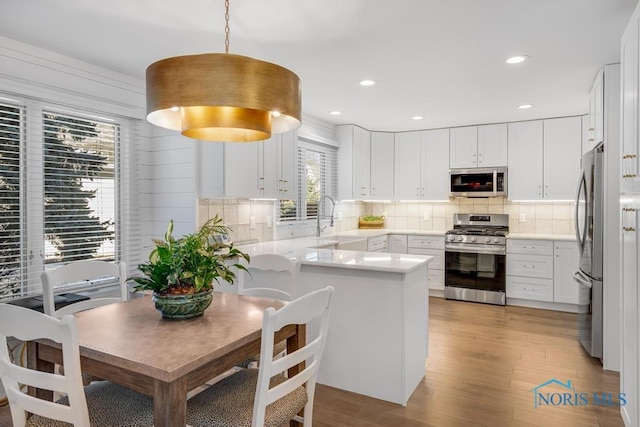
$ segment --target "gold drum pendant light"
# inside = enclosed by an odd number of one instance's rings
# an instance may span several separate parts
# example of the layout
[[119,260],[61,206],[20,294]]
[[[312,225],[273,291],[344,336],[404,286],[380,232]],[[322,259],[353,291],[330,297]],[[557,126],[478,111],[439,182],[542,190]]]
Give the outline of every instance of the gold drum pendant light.
[[272,133],[280,133],[297,129],[301,124],[301,92],[299,76],[287,69],[275,64],[243,56],[228,53],[229,39],[229,4],[226,0],[225,53],[213,53],[167,58],[151,64],[146,70],[147,98],[147,120],[154,125],[177,131],[190,138],[212,141],[245,142],[268,139]]

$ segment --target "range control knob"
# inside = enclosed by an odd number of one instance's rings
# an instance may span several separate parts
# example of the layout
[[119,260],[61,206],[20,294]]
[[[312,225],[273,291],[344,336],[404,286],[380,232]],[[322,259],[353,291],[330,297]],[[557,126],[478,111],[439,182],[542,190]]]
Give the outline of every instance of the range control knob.
[[449,235],[448,237],[448,241],[452,242],[455,241],[455,236],[453,235]]
[[457,239],[459,242],[462,242],[464,238],[463,236],[458,236]]
[[473,236],[471,238],[471,242],[475,242],[477,241],[477,237]]
[[484,241],[486,242],[484,243],[489,243],[491,242],[491,238],[489,237],[485,237]]
[[493,242],[497,244],[498,243],[500,242],[500,238],[498,237],[494,237],[493,240]]

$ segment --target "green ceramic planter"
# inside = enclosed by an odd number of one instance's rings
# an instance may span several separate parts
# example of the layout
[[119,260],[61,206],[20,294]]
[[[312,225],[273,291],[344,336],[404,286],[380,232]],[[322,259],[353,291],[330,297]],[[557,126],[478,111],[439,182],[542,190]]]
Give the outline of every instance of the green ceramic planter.
[[211,290],[195,293],[197,294],[173,295],[163,295],[153,294],[153,299],[156,309],[161,312],[163,317],[169,319],[186,319],[201,316],[211,303],[213,295]]

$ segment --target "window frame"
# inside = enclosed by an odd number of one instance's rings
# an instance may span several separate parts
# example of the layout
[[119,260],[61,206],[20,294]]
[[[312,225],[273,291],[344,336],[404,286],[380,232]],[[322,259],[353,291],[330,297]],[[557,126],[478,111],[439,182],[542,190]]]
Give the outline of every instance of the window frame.
[[[337,147],[331,146],[320,142],[305,138],[299,137],[297,142],[295,160],[296,158],[296,164],[294,168],[297,174],[296,187],[296,191],[297,197],[295,201],[284,199],[278,199],[277,219],[280,224],[288,224],[308,222],[317,222],[317,215],[308,215],[307,184],[307,156],[308,152],[318,153],[321,158],[321,168],[318,174],[321,176],[319,202],[322,217],[328,215],[325,195],[336,198],[338,185],[337,180]],[[295,202],[295,216],[289,217],[282,217],[283,202]]]
[[[38,295],[42,292],[40,277],[41,272],[57,267],[62,263],[47,261],[45,251],[46,239],[45,232],[45,158],[44,149],[45,145],[44,132],[45,114],[57,114],[75,119],[114,125],[113,145],[113,227],[109,232],[113,241],[113,253],[109,255],[109,260],[120,261],[128,254],[134,252],[123,244],[122,235],[123,226],[129,216],[130,203],[123,203],[123,192],[131,193],[131,188],[126,187],[124,181],[131,182],[130,172],[123,169],[123,155],[130,162],[132,150],[128,149],[123,153],[124,143],[129,140],[132,124],[130,119],[81,107],[73,107],[43,100],[0,92],[0,103],[21,109],[19,150],[20,182],[19,186],[20,246],[18,285],[15,291],[8,285],[9,291],[5,294],[0,291],[0,303]],[[83,289],[105,286],[106,281],[100,281],[94,284],[83,284]],[[88,214],[98,216],[95,210],[91,209]]]

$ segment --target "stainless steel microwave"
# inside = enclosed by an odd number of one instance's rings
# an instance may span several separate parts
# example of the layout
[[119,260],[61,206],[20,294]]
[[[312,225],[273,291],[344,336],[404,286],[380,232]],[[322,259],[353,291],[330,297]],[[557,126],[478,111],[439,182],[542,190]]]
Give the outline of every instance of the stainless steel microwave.
[[450,169],[450,197],[507,197],[507,167],[497,167],[495,168]]

